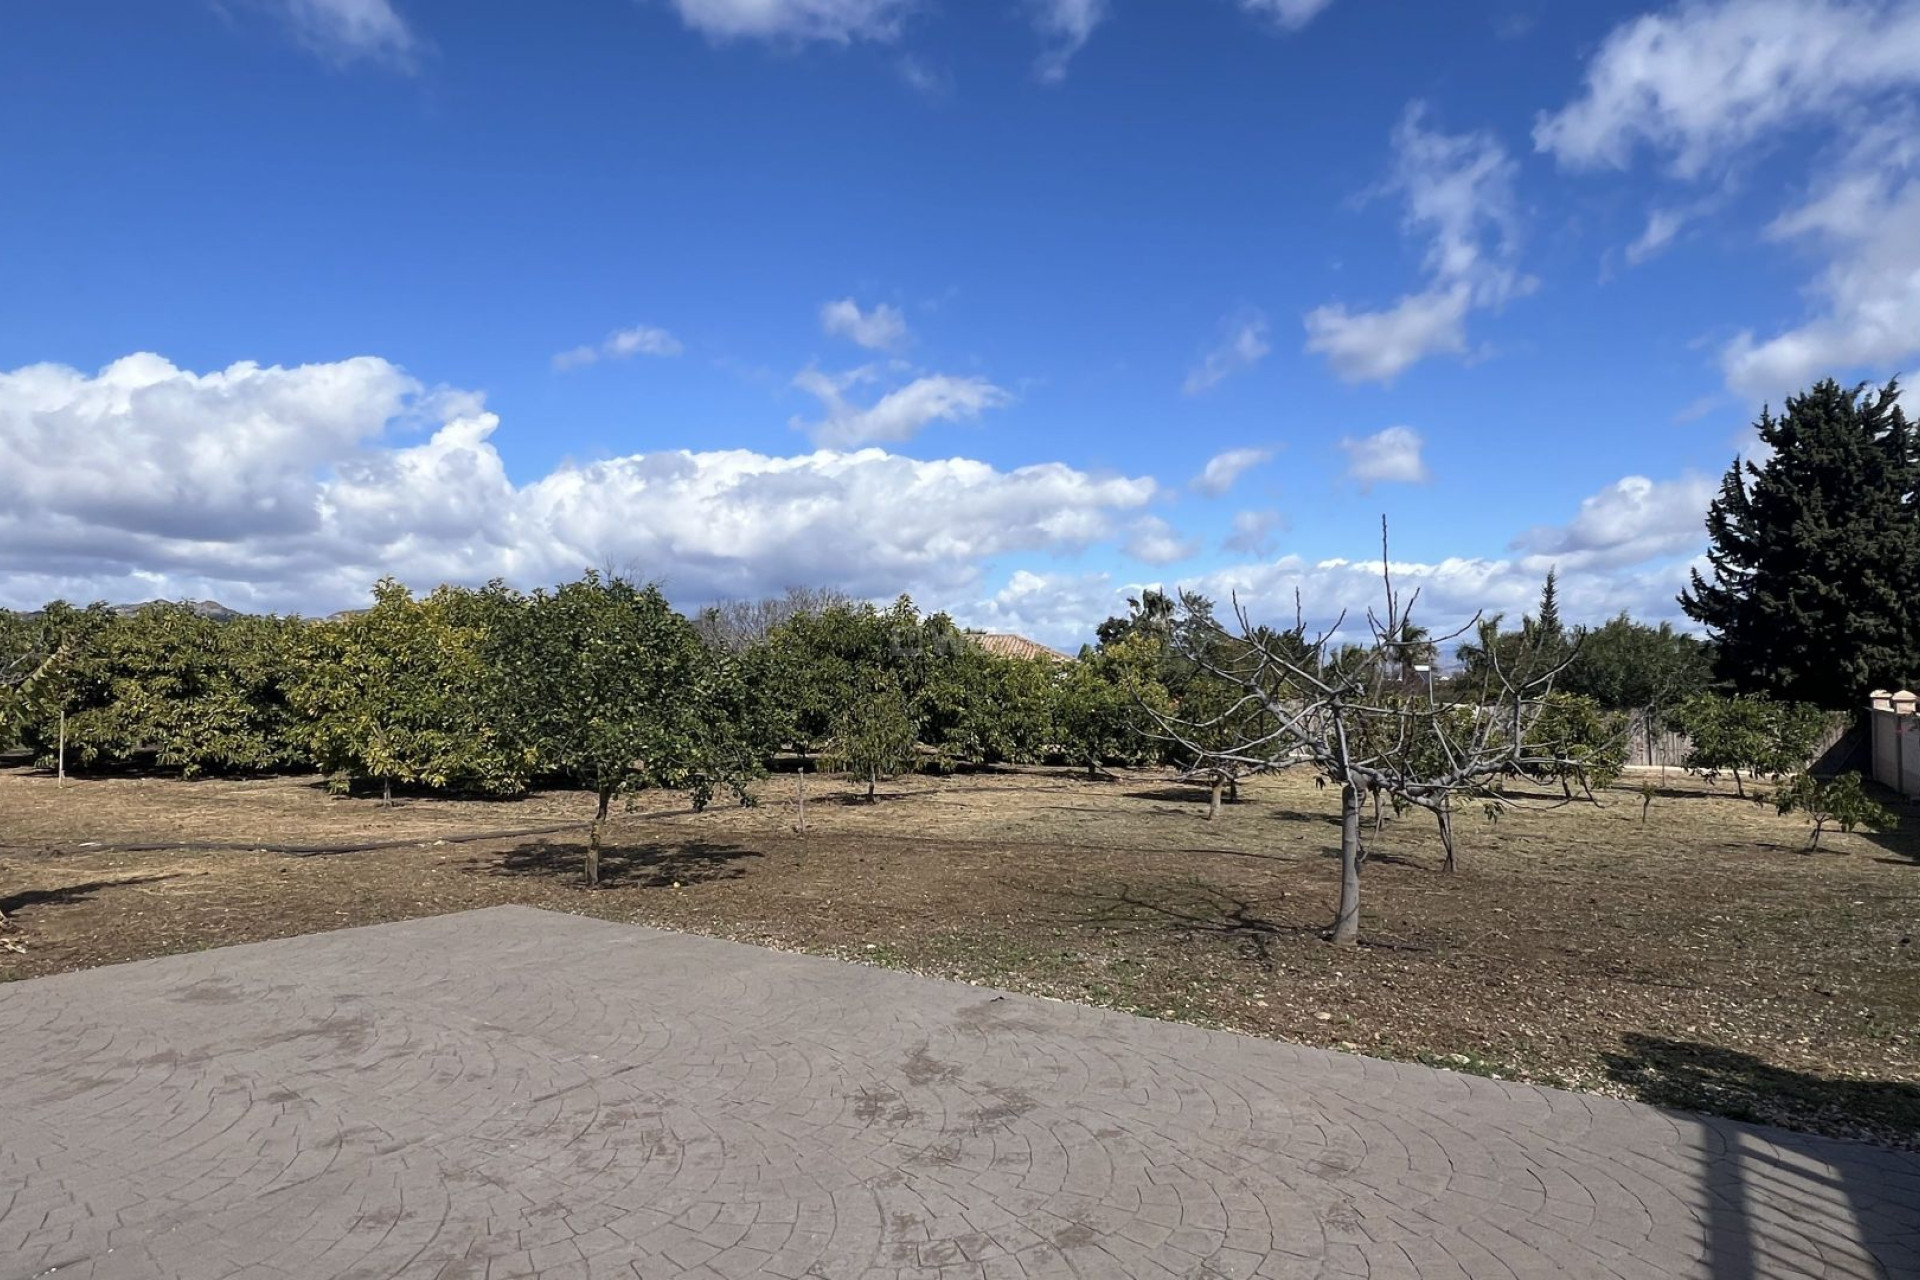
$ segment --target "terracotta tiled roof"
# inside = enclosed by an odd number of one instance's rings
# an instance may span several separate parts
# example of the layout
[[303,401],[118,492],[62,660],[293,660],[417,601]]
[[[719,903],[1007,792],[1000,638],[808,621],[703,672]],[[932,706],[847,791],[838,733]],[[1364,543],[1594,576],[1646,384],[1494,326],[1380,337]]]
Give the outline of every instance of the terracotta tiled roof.
[[1022,636],[1006,633],[967,632],[968,640],[987,653],[1000,657],[1061,662],[1074,661],[1070,656]]

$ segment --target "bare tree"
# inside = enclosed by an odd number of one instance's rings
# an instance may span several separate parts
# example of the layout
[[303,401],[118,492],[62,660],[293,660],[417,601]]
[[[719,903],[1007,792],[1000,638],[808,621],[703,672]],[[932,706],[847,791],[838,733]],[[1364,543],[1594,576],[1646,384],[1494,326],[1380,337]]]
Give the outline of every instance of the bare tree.
[[[1368,799],[1383,796],[1397,809],[1418,808],[1434,813],[1452,866],[1452,814],[1460,801],[1472,798],[1499,809],[1534,797],[1508,792],[1510,782],[1542,787],[1583,766],[1543,723],[1553,684],[1571,656],[1557,653],[1552,662],[1490,660],[1475,702],[1449,705],[1404,680],[1411,649],[1428,655],[1437,640],[1451,640],[1476,625],[1478,616],[1450,636],[1436,638],[1406,621],[1419,593],[1401,601],[1392,580],[1383,524],[1382,567],[1384,610],[1366,614],[1371,643],[1338,642],[1347,615],[1312,637],[1300,619],[1285,633],[1256,626],[1237,598],[1232,605],[1237,635],[1214,621],[1197,597],[1182,595],[1183,623],[1173,630],[1181,656],[1233,694],[1210,702],[1204,714],[1154,712],[1159,733],[1188,752],[1194,770],[1239,775],[1306,766],[1341,789],[1341,890],[1331,940],[1352,945],[1359,937],[1362,810]],[[1549,791],[1542,801],[1565,802]]]
[[795,616],[820,614],[834,608],[851,607],[855,599],[833,587],[788,587],[783,595],[752,600],[730,599],[703,608],[693,619],[695,628],[710,647],[727,652],[740,652],[764,641],[777,626]]

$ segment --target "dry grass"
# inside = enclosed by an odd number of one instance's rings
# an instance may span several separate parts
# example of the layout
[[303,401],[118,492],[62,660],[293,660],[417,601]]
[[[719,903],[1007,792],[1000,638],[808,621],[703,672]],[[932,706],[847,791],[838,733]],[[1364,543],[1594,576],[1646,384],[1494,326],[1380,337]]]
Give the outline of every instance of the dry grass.
[[[578,885],[582,832],[591,799],[559,792],[510,803],[412,800],[394,808],[329,797],[309,779],[193,783],[125,778],[55,784],[37,773],[0,773],[0,906],[14,917],[24,954],[0,955],[0,977],[17,977],[180,950],[511,901],[708,932],[1287,1038],[1838,1132],[1920,1142],[1920,861],[1903,838],[1828,835],[1831,850],[1806,854],[1803,824],[1674,774],[1642,823],[1638,780],[1587,804],[1461,820],[1461,870],[1442,875],[1430,819],[1393,819],[1369,842],[1363,947],[1337,950],[1320,940],[1334,894],[1335,802],[1303,776],[1261,780],[1216,823],[1204,822],[1204,794],[1143,771],[1104,781],[1040,770],[894,781],[870,807],[831,781],[809,778],[808,834],[797,834],[796,778],[770,779],[758,807],[687,814],[679,797],[655,795],[620,826],[603,891]],[[316,858],[254,852],[260,846],[394,843],[398,846]],[[544,831],[454,844],[465,835]]]

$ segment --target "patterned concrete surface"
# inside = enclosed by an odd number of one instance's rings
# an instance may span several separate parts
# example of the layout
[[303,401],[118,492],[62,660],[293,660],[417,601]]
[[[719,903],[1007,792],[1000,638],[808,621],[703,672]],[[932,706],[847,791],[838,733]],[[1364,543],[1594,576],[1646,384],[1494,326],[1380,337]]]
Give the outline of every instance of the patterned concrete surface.
[[1867,1276],[1920,1274],[1920,1157],[1222,1034],[774,952],[518,908],[500,909],[196,954],[0,986],[0,1277],[464,1277],[736,1277],[827,1278],[1210,1277]]

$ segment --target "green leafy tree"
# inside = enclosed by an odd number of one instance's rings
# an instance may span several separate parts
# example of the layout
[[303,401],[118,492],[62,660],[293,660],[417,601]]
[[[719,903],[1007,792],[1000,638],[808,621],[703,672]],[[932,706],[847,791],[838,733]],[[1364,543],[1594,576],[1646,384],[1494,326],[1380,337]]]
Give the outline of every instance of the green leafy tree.
[[727,712],[741,697],[737,670],[728,658],[704,644],[691,623],[672,610],[658,589],[589,572],[579,581],[535,593],[504,621],[508,630],[491,642],[500,674],[501,706],[542,770],[563,775],[593,792],[597,803],[585,864],[586,883],[597,886],[611,799],[649,785],[688,792],[696,809],[705,808],[719,787],[730,787],[744,802],[755,761]]
[[301,760],[286,696],[288,638],[298,623],[272,617],[207,617],[186,604],[157,601],[97,630],[88,644],[69,659],[71,699],[67,733],[69,754],[84,764],[122,764],[150,755],[155,764],[190,777],[207,772],[259,771],[286,767]]
[[470,595],[444,588],[420,600],[389,578],[375,586],[373,607],[339,619],[302,628],[293,637],[287,700],[299,719],[295,732],[319,768],[347,779],[377,782],[389,803],[394,784],[485,794],[515,794],[525,789],[532,758],[499,724],[500,673],[485,653],[486,631],[475,623]]
[[4,614],[4,625],[0,625],[0,745],[22,745],[39,760],[50,763],[61,746],[65,715],[83,704],[89,685],[87,655],[103,633],[119,620],[103,604],[81,609],[57,600],[34,614]]
[[879,675],[864,696],[854,698],[839,715],[826,757],[829,765],[865,782],[867,803],[874,803],[879,779],[906,771],[914,762],[917,728],[897,681],[889,675]]
[[1707,690],[1712,680],[1713,647],[1663,621],[1657,626],[1640,623],[1623,613],[1597,627],[1583,627],[1575,631],[1576,654],[1557,684],[1563,691],[1585,695],[1612,710],[1650,709],[1657,714],[1671,709],[1690,696]]
[[1723,770],[1732,774],[1738,794],[1745,796],[1743,777],[1777,777],[1805,769],[1823,735],[1831,726],[1831,716],[1808,704],[1781,703],[1758,697],[1724,696],[1708,693],[1691,697],[1678,708],[1673,719],[1690,740],[1690,749],[1682,763],[1685,768],[1713,779]]
[[1538,716],[1532,728],[1532,736],[1550,762],[1539,773],[1559,780],[1564,793],[1570,796],[1576,784],[1591,798],[1593,787],[1606,787],[1619,778],[1625,766],[1628,749],[1628,727],[1624,715],[1606,710],[1593,698],[1556,690],[1542,698]]
[[1873,392],[1827,380],[1787,401],[1783,415],[1763,412],[1755,427],[1766,452],[1765,461],[1735,460],[1707,514],[1710,576],[1695,572],[1679,603],[1717,642],[1717,670],[1737,691],[1854,712],[1874,687],[1903,687],[1920,677],[1920,442],[1899,406],[1895,381]]
[[1776,810],[1782,815],[1801,811],[1813,825],[1808,848],[1817,849],[1824,829],[1831,823],[1850,833],[1858,826],[1877,832],[1891,830],[1897,826],[1897,816],[1866,795],[1860,775],[1848,772],[1829,779],[1818,779],[1807,773],[1801,773],[1775,795]]
[[1054,738],[1072,762],[1086,766],[1089,776],[1096,776],[1107,762],[1136,763],[1159,754],[1160,744],[1148,734],[1155,712],[1170,712],[1175,704],[1158,678],[1165,652],[1158,638],[1150,634],[1131,635],[1083,657],[1069,668],[1056,688]]

